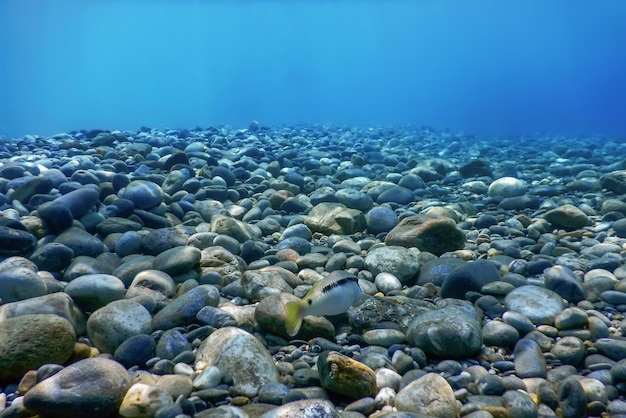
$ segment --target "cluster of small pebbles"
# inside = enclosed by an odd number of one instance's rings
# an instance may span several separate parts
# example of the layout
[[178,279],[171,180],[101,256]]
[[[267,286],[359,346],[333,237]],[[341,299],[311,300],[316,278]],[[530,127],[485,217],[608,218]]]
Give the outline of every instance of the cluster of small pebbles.
[[[48,137],[30,136],[0,142],[0,417],[303,418],[307,417],[440,418],[626,417],[626,159],[626,142],[604,137],[475,137],[427,128],[361,128],[320,126],[266,127],[254,122],[244,130],[225,127],[192,130],[82,131]],[[365,296],[343,315],[306,317],[298,334],[290,338],[285,329],[285,303],[302,298],[316,281],[339,269],[357,277]]]

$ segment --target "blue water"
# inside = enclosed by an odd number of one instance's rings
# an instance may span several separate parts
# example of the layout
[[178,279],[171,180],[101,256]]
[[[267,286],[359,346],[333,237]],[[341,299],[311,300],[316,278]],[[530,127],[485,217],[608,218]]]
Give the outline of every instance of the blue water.
[[438,0],[350,1],[124,0],[0,0],[0,134],[9,137],[30,134],[47,135],[79,129],[137,129],[141,126],[177,128],[226,124],[244,127],[254,118],[265,125],[306,123],[424,125],[476,133],[508,133],[529,132],[626,134],[626,2],[622,0],[585,1],[569,0],[541,1],[446,1]]

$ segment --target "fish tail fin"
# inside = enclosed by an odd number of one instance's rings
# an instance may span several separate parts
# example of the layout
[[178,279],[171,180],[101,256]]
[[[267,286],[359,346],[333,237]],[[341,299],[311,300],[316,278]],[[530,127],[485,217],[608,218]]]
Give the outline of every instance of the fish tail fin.
[[295,336],[298,332],[301,326],[304,314],[305,306],[302,302],[298,301],[289,302],[285,305],[286,315],[286,331],[289,336]]

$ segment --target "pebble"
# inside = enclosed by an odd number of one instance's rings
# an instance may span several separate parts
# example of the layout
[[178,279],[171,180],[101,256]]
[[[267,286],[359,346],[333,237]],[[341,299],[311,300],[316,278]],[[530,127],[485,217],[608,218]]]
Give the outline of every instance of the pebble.
[[89,358],[72,364],[50,377],[37,384],[24,395],[24,406],[30,410],[40,415],[54,417],[73,416],[108,417],[117,413],[118,409],[130,386],[130,377],[126,369],[117,362],[103,358]]
[[[15,338],[0,338],[0,348],[11,360],[39,358],[23,368],[0,367],[8,373],[0,397],[4,416],[99,416],[92,406],[109,393],[102,416],[208,417],[215,416],[317,416],[319,411],[342,417],[493,416],[527,417],[625,415],[621,399],[626,384],[623,312],[626,305],[626,270],[622,265],[625,205],[618,197],[626,191],[619,142],[608,138],[542,136],[528,159],[520,142],[491,137],[471,138],[425,128],[266,127],[255,121],[246,128],[142,129],[137,132],[77,131],[48,138],[28,136],[0,143],[0,292],[0,329],[10,333],[7,324],[37,316],[60,326],[18,328],[28,337],[12,348]],[[344,314],[333,317],[308,316],[295,339],[285,334],[284,304],[305,294],[313,282],[331,272],[344,270],[357,277],[365,296]],[[40,410],[29,394],[40,385],[55,380],[57,387],[79,388],[87,394],[85,403],[68,400],[68,412],[50,401]],[[343,395],[332,383],[354,369],[374,388]],[[75,379],[65,374],[83,360],[107,361],[106,369]],[[118,369],[124,388],[112,390],[98,378]],[[47,345],[63,346],[63,358],[48,359],[58,351],[39,343],[44,336]],[[341,371],[338,377],[318,366],[322,366]],[[153,393],[159,402],[140,400]],[[57,392],[47,399],[65,399]],[[483,152],[494,145],[498,153]]]
[[350,398],[357,399],[376,395],[376,376],[374,371],[367,366],[351,358],[334,351],[326,351],[320,355],[317,362],[317,366],[319,374],[319,379],[323,387],[331,391]]

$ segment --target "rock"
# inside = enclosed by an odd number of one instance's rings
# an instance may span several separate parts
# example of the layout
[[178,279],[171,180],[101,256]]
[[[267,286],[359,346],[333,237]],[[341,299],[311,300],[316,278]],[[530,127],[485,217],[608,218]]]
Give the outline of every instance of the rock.
[[201,250],[201,258],[200,263],[202,274],[203,275],[210,272],[218,273],[223,279],[225,284],[228,284],[242,277],[242,269],[236,256],[222,247],[217,246],[215,247],[209,247]]
[[470,357],[478,352],[482,344],[481,326],[478,320],[478,316],[471,305],[467,304],[448,306],[419,315],[410,324],[407,330],[407,341],[412,345],[421,349],[428,355],[445,358],[461,358]]
[[524,195],[528,189],[526,182],[522,180],[512,177],[503,177],[496,180],[490,184],[488,191],[489,196],[496,197],[501,197],[506,198]]
[[278,374],[272,357],[260,341],[247,332],[237,328],[228,327],[217,330],[204,340],[198,349],[195,362],[196,368],[202,363],[202,368],[209,366],[214,366],[230,376],[239,392],[248,396],[255,396],[262,385],[278,381]]
[[536,325],[543,324],[549,325],[553,324],[556,317],[566,306],[562,298],[554,292],[548,289],[532,285],[526,285],[517,288],[508,293],[505,298],[505,305],[508,310],[518,312],[525,316]]
[[114,353],[114,359],[123,365],[128,368],[135,366],[144,367],[147,361],[155,356],[156,343],[151,336],[144,334],[139,334],[130,337],[120,344],[116,349]]
[[105,274],[88,274],[90,275],[79,276],[66,285],[65,291],[84,312],[93,312],[109,303],[123,298],[126,291],[124,284],[121,280],[114,276]]
[[171,329],[165,331],[161,336],[156,346],[156,356],[162,359],[172,360],[184,351],[191,351],[192,347],[191,346],[183,334],[179,331],[175,329]]
[[398,392],[396,399],[396,406],[399,411],[409,412],[426,415],[439,418],[456,418],[459,413],[456,400],[452,389],[448,382],[440,375],[433,373],[429,373],[410,383]]
[[74,219],[79,219],[88,213],[99,201],[99,193],[97,189],[92,187],[83,187],[69,192],[59,197],[53,201],[54,204],[59,205],[68,209]]
[[482,335],[483,341],[486,346],[511,347],[520,339],[519,331],[509,324],[497,321],[489,321],[482,327]]
[[418,252],[414,250],[400,246],[385,246],[375,247],[368,252],[365,261],[365,267],[375,276],[384,272],[392,274],[400,280],[400,282],[406,284],[418,273],[420,265],[418,259]]
[[444,281],[452,271],[461,266],[465,265],[466,262],[456,257],[439,257],[428,261],[420,266],[418,277],[417,284],[422,286],[428,283],[431,283],[437,286],[441,287]]
[[219,215],[215,215],[211,220],[211,232],[218,234],[225,235],[234,238],[241,243],[254,239],[258,239],[261,235],[259,230],[246,223],[227,216]]
[[270,266],[255,270],[249,270],[244,273],[241,280],[241,284],[246,295],[249,299],[255,302],[263,299],[268,296],[281,293],[293,293],[290,283],[294,285],[301,284],[301,280],[294,274],[287,270],[280,267]]
[[626,194],[626,170],[616,170],[608,173],[600,177],[601,185],[603,188],[613,192],[619,195]]
[[385,347],[389,347],[395,344],[401,344],[405,342],[406,337],[403,332],[393,329],[373,329],[363,333],[363,338],[366,343],[370,345],[376,345]]
[[160,387],[143,383],[135,383],[130,388],[124,397],[119,409],[119,414],[123,417],[153,417],[160,408],[166,407],[174,404],[172,397],[166,390]]
[[160,310],[168,304],[175,295],[176,291],[176,284],[172,278],[166,273],[162,271],[150,269],[139,272],[135,277],[126,291],[125,298],[129,299],[137,297],[144,297],[148,298],[154,302],[157,310]]
[[582,340],[574,336],[566,336],[556,341],[550,351],[557,360],[564,364],[576,366],[580,365],[585,356],[585,347]]
[[76,307],[72,299],[68,294],[59,292],[11,303],[8,303],[0,306],[0,324],[8,319],[24,315],[49,314],[54,314],[67,320],[71,323],[77,336],[84,335],[86,328],[85,318],[83,313]]
[[559,387],[558,391],[559,403],[563,418],[574,418],[586,416],[587,408],[587,398],[581,384],[576,379],[565,379]]
[[179,326],[184,326],[195,322],[196,316],[201,309],[207,305],[216,307],[218,305],[220,298],[218,290],[212,285],[201,285],[191,289],[170,302],[153,317],[151,326],[155,329],[161,329],[165,330]]
[[261,418],[318,418],[322,417],[327,418],[337,418],[341,417],[330,400],[320,399],[304,399],[300,400],[294,401],[273,409],[261,415]]
[[373,370],[361,363],[351,358],[334,351],[324,351],[318,358],[317,364],[318,368],[319,376],[322,386],[331,391],[354,399],[358,399],[376,394],[376,376]]
[[435,309],[435,305],[429,302],[417,299],[403,298],[404,299],[385,297],[371,297],[365,299],[364,303],[348,309],[348,313],[349,321],[353,329],[361,331],[377,328],[381,322],[392,322],[398,324],[401,329],[406,329],[415,317]]
[[412,190],[408,189],[408,188],[396,185],[393,185],[379,194],[376,200],[377,204],[393,203],[401,205],[407,205],[415,200],[416,198]]
[[545,287],[554,292],[571,303],[577,303],[585,299],[586,293],[581,280],[567,267],[559,265],[549,268],[544,271],[544,279]]
[[585,226],[591,225],[591,221],[585,213],[578,208],[572,205],[567,204],[551,210],[543,214],[543,218],[555,226],[568,230],[572,230],[581,228]]
[[503,405],[509,412],[510,410],[511,417],[522,418],[534,418],[538,417],[538,409],[533,400],[529,395],[519,390],[508,390],[502,395]]
[[32,253],[37,244],[37,240],[33,235],[28,232],[4,226],[0,226],[0,255],[5,256],[13,256],[15,255],[26,256]]
[[466,292],[473,291],[478,292],[487,284],[500,280],[500,275],[492,262],[485,260],[476,260],[478,261],[463,264],[450,272],[441,285],[441,297],[448,298],[465,299]]
[[120,198],[127,199],[133,202],[138,209],[150,209],[159,205],[163,200],[164,194],[160,186],[150,181],[144,180],[133,180],[124,188],[118,193]]
[[356,209],[362,212],[366,212],[371,209],[373,205],[373,201],[371,197],[361,191],[349,188],[344,189],[340,189],[335,193],[338,203],[345,205],[347,208]]
[[73,353],[76,337],[74,328],[70,322],[59,316],[51,314],[38,314],[34,315],[23,315],[0,321],[0,381],[8,379],[19,379],[27,370],[35,369],[47,363],[55,363],[62,364],[66,362]]
[[463,248],[466,240],[465,234],[458,228],[453,220],[445,217],[433,217],[425,215],[416,215],[405,218],[388,233],[385,239],[385,244],[389,246],[418,247],[421,251],[429,252],[438,256],[444,253],[457,250]]
[[38,214],[50,231],[58,234],[73,225],[74,218],[69,208],[59,203],[53,202],[46,202],[40,205],[37,209]]
[[150,314],[146,308],[137,302],[130,300],[116,300],[92,313],[87,322],[87,333],[91,341],[100,351],[112,354],[119,345],[132,336],[140,334],[149,334],[152,330],[151,322],[152,318]]
[[183,246],[179,247],[175,247],[165,251],[156,256],[154,260],[154,269],[159,270],[172,276],[183,274],[191,270],[198,265],[201,258],[201,251],[194,247]]
[[366,221],[365,217],[361,211],[355,209],[351,209],[339,203],[320,203],[312,208],[304,222],[313,232],[318,232],[329,235],[333,234],[344,235],[350,235],[365,230],[366,226]]
[[62,244],[54,242],[47,243],[36,249],[29,258],[40,270],[44,270],[52,272],[59,272],[65,269],[70,263],[74,257],[74,251],[70,248]]
[[31,411],[41,416],[56,418],[63,418],[68,416],[102,418],[107,418],[117,414],[119,406],[130,384],[130,378],[126,370],[117,362],[103,358],[89,358],[75,363],[65,368],[54,375],[42,381],[29,390],[24,397],[24,405]]
[[516,375],[521,378],[533,378],[537,377],[544,378],[547,376],[547,368],[544,356],[538,344],[534,340],[527,338],[523,338],[516,343],[514,351],[514,362]]
[[[254,317],[260,327],[269,332],[289,340],[293,338],[287,334],[285,323],[286,319],[286,314],[285,307],[286,303],[299,300],[297,297],[289,293],[281,293],[268,296],[261,300],[256,307],[254,313]],[[335,337],[335,328],[329,320],[320,316],[306,316],[297,335],[300,338],[307,340],[316,337],[321,337],[331,339]]]
[[465,178],[472,177],[491,177],[493,174],[491,169],[489,165],[485,160],[481,159],[473,159],[468,163],[459,167],[459,171],[461,175]]
[[176,226],[156,229],[143,236],[142,241],[142,247],[144,250],[144,254],[151,255],[157,255],[169,249],[180,246],[185,246],[191,236],[195,233],[195,229],[193,228],[181,225]]
[[392,209],[383,206],[379,206],[373,208],[365,214],[365,218],[366,216],[367,231],[372,234],[376,235],[382,233],[386,233],[392,230],[398,223],[398,217]]
[[106,251],[105,245],[97,238],[84,230],[77,227],[70,227],[56,237],[55,242],[62,244],[74,251],[74,256],[84,256],[95,257]]
[[14,267],[0,271],[0,300],[7,303],[28,299],[44,295],[48,292],[44,281],[37,273],[31,269],[23,267]]

